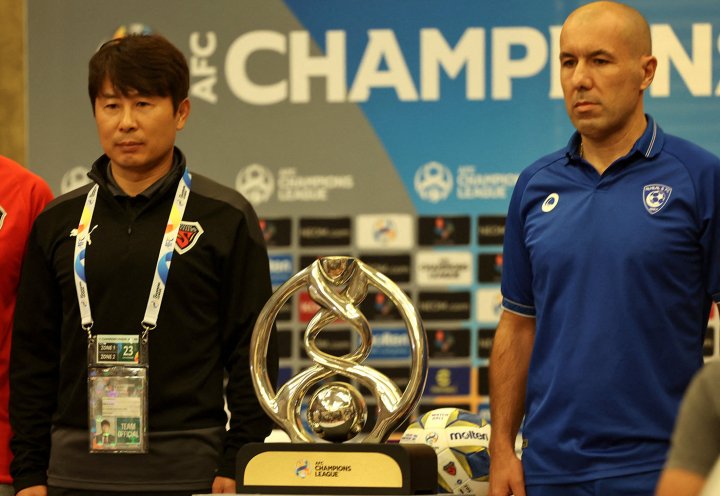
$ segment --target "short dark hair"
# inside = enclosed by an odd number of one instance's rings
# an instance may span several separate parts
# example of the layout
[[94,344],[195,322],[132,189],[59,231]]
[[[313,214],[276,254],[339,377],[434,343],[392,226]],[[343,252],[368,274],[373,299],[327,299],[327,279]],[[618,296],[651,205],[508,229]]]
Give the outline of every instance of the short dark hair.
[[172,97],[174,112],[178,110],[180,103],[187,98],[189,89],[189,71],[185,56],[165,38],[159,35],[130,35],[125,37],[114,39],[102,45],[89,61],[88,89],[93,111],[96,99],[106,78],[120,94],[126,96],[135,92],[147,96]]
[[111,427],[111,425],[109,421],[107,420],[102,420],[101,422],[101,426],[103,426],[108,425],[106,426]]

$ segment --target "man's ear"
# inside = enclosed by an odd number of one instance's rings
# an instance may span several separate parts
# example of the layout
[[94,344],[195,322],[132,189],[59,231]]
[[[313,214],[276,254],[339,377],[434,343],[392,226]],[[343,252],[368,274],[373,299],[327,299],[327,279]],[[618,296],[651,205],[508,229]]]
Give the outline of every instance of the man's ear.
[[190,114],[191,105],[190,104],[189,98],[185,98],[179,105],[175,116],[176,120],[176,129],[179,131],[183,129],[188,118]]
[[647,89],[653,81],[655,73],[657,66],[657,60],[654,56],[646,55],[648,56],[643,56],[641,61],[642,65],[643,73],[643,79],[641,85],[641,90]]

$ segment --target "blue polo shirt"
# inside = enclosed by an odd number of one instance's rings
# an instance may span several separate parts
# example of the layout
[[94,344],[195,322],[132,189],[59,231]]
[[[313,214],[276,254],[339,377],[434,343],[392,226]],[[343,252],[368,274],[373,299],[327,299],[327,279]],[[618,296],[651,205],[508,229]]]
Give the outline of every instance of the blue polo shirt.
[[649,115],[647,129],[627,155],[617,160],[601,175],[578,155],[580,136],[576,133],[564,149],[538,160],[521,174],[513,192],[506,223],[502,288],[504,310],[536,318],[536,334],[527,384],[526,415],[523,432],[529,443],[523,456],[526,484],[572,483],[660,469],[663,465],[679,403],[691,378],[703,362],[702,345],[712,301],[720,301],[720,159],[687,141],[663,133]]

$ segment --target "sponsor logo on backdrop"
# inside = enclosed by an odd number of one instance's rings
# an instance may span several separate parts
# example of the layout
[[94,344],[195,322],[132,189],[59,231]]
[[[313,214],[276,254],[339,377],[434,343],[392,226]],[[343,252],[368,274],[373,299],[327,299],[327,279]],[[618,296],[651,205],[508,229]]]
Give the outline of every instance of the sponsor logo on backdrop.
[[260,219],[259,222],[265,242],[268,247],[274,247],[289,246],[291,243],[291,236],[292,226],[290,218],[283,218],[281,219]]
[[414,179],[414,187],[421,199],[433,203],[437,203],[447,200],[455,188],[455,198],[462,201],[479,200],[508,200],[520,174],[514,173],[488,172],[481,172],[477,170],[475,165],[458,165],[455,178],[449,168],[438,162],[429,162],[417,169]]
[[428,350],[430,358],[465,358],[469,356],[470,344],[470,333],[468,329],[454,329],[450,330],[442,329],[427,330]]
[[417,193],[421,199],[434,203],[446,200],[450,194],[453,188],[453,179],[452,172],[446,167],[438,162],[429,162],[417,169],[414,178],[414,186]]
[[381,246],[386,246],[396,241],[398,237],[398,231],[396,223],[393,219],[379,219],[373,223],[372,230],[372,239]]
[[87,175],[89,169],[82,166],[76,166],[65,172],[61,180],[60,189],[62,194],[66,193],[90,183],[91,179]]
[[193,248],[201,236],[205,232],[199,222],[192,222],[182,221],[177,234],[175,246],[175,251],[179,254],[184,254]]
[[482,328],[478,330],[478,339],[477,343],[478,349],[478,357],[482,359],[489,359],[495,332],[495,328]]
[[457,216],[453,217],[443,216],[435,216],[431,217],[419,217],[419,243],[421,246],[444,245],[467,245],[470,241],[470,217],[466,216]]
[[[352,336],[349,330],[343,329],[326,328],[318,334],[314,342],[320,350],[331,355],[340,356],[347,354],[352,350]],[[304,344],[304,337],[301,333],[299,336],[300,346],[300,355],[303,359],[308,357]]]
[[501,282],[503,262],[503,257],[502,253],[496,253],[492,254],[478,254],[478,281],[481,283],[497,283]]
[[410,282],[411,276],[411,259],[410,255],[361,255],[360,259],[395,282],[396,283],[406,283]]
[[479,216],[477,222],[477,230],[478,236],[477,243],[480,245],[502,245],[503,243],[505,230],[505,216]]
[[364,300],[360,303],[361,312],[365,315],[368,320],[389,321],[402,319],[397,308],[386,294],[379,292],[368,292],[368,294]]
[[428,381],[425,389],[424,394],[433,396],[442,395],[467,395],[470,391],[470,368],[466,367],[429,367],[428,372]]
[[299,237],[301,246],[344,246],[350,244],[351,236],[351,223],[350,218],[305,218],[300,220]]
[[668,186],[660,184],[653,184],[651,185],[647,185],[643,187],[643,193],[644,205],[647,211],[652,215],[658,212],[667,204],[672,192],[672,188]]
[[410,344],[407,329],[377,329],[373,330],[373,341],[369,359],[406,359],[410,357]]
[[252,164],[240,170],[236,177],[236,190],[244,196],[254,205],[258,205],[266,202],[270,200],[275,190],[275,181],[270,170],[263,166],[258,164]]
[[469,292],[421,292],[419,294],[418,309],[424,320],[466,320],[470,318],[470,296]]
[[293,259],[292,255],[287,254],[285,255],[280,255],[274,254],[269,256],[269,263],[272,286],[278,286],[282,284],[292,276],[294,272]]
[[502,309],[502,296],[500,288],[481,288],[476,291],[476,317],[478,322],[488,323],[492,323],[496,324],[499,320]]
[[305,323],[310,321],[320,308],[320,306],[311,298],[307,292],[301,292],[298,296],[298,311],[299,321]]
[[510,198],[510,196],[519,176],[517,173],[488,173],[478,171],[475,165],[460,165],[457,170],[457,189],[456,193],[459,200],[501,200]]
[[413,216],[407,214],[389,214],[387,215],[358,215],[356,218],[356,244],[359,249],[375,249],[390,250],[394,249],[403,250],[410,250],[414,244]]
[[278,188],[277,199],[281,202],[324,202],[329,201],[329,192],[336,190],[352,190],[355,186],[355,180],[353,175],[349,174],[340,175],[324,174],[300,175],[294,167],[278,169]]
[[416,275],[418,284],[424,286],[470,285],[472,281],[472,254],[469,252],[449,252],[419,251],[416,257]]

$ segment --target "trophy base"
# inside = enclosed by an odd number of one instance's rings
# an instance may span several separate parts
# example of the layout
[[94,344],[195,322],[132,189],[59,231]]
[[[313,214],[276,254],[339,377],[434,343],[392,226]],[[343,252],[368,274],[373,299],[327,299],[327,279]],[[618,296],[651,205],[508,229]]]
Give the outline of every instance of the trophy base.
[[241,494],[282,494],[391,495],[436,494],[438,485],[436,453],[427,445],[300,443],[249,443],[240,449],[237,460],[237,492]]

